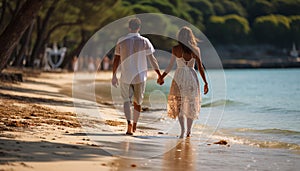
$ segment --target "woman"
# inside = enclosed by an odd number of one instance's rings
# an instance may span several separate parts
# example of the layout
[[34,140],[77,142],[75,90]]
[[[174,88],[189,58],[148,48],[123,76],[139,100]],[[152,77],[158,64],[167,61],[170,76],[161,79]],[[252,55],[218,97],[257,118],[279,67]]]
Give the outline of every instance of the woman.
[[184,122],[186,117],[187,129],[187,137],[190,137],[191,133],[191,129],[194,119],[197,119],[200,112],[200,104],[201,100],[199,84],[198,78],[196,72],[194,68],[195,63],[197,63],[199,71],[204,83],[204,94],[207,94],[208,90],[208,86],[205,75],[204,69],[201,61],[201,57],[200,50],[197,46],[198,41],[195,37],[191,29],[185,26],[181,28],[178,34],[178,44],[172,48],[172,56],[169,64],[163,74],[159,77],[157,81],[159,84],[163,84],[164,78],[171,70],[175,61],[177,64],[177,68],[174,75],[171,86],[170,91],[168,98],[168,116],[175,119],[177,116],[181,127],[181,133],[180,138],[183,138],[185,131],[185,127]]

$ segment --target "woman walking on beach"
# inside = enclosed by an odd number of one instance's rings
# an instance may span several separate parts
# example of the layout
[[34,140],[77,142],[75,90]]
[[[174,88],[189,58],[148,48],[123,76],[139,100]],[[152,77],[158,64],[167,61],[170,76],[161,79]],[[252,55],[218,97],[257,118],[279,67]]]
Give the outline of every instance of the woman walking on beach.
[[159,77],[157,81],[159,84],[163,84],[163,80],[166,75],[170,72],[176,60],[177,68],[174,75],[170,89],[170,92],[168,98],[168,116],[175,119],[177,116],[181,127],[181,131],[180,138],[183,138],[185,131],[185,126],[184,122],[186,117],[187,132],[186,136],[189,137],[191,134],[191,129],[194,119],[197,119],[200,112],[200,101],[201,103],[200,88],[198,78],[194,67],[196,62],[197,63],[199,71],[204,83],[204,94],[207,94],[208,90],[208,84],[206,80],[204,69],[202,64],[200,50],[197,46],[198,41],[195,37],[191,29],[187,26],[181,28],[178,34],[178,44],[172,48],[172,56],[169,64],[163,74]]

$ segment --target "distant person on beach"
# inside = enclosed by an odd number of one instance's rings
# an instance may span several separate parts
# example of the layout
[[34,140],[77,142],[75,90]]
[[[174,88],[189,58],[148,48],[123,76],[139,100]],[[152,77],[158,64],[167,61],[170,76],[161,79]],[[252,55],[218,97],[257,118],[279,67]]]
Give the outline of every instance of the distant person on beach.
[[[137,123],[139,118],[145,90],[147,75],[147,59],[149,60],[152,66],[158,75],[161,76],[158,64],[156,59],[153,55],[154,49],[150,41],[146,38],[140,35],[139,33],[141,26],[141,22],[139,18],[134,18],[129,21],[129,34],[119,39],[116,46],[113,64],[113,68],[112,85],[116,87],[119,83],[116,76],[119,65],[121,70],[120,83],[121,95],[123,99],[124,103],[124,110],[125,116],[127,120],[128,125],[126,135],[132,135],[136,130]],[[130,109],[132,97],[133,97],[133,103],[134,107],[133,116],[133,125],[131,122],[132,117]]]
[[72,62],[72,68],[74,72],[77,72],[78,70],[78,66],[79,68],[78,63],[78,57],[76,56],[74,56]]
[[110,58],[109,60],[108,56],[105,56],[102,61],[102,69],[105,70],[109,70],[110,66],[111,62],[110,64]]
[[174,77],[171,84],[170,91],[168,98],[168,116],[175,119],[177,116],[181,127],[181,131],[180,138],[183,138],[185,131],[185,117],[186,119],[187,131],[186,135],[188,138],[191,134],[191,130],[194,119],[197,119],[200,112],[200,105],[201,99],[200,92],[200,88],[198,79],[197,74],[194,68],[195,62],[197,63],[199,71],[204,83],[204,94],[208,94],[208,85],[205,74],[201,59],[201,55],[199,47],[196,46],[198,41],[195,37],[192,31],[189,27],[182,27],[179,32],[177,36],[178,44],[172,48],[172,56],[169,64],[162,75],[158,78],[157,82],[160,84],[163,84],[164,77],[170,72],[172,68],[175,60],[177,64],[177,68],[175,72]]
[[95,71],[96,70],[95,66],[94,59],[93,57],[89,57],[88,60],[88,70],[90,73]]

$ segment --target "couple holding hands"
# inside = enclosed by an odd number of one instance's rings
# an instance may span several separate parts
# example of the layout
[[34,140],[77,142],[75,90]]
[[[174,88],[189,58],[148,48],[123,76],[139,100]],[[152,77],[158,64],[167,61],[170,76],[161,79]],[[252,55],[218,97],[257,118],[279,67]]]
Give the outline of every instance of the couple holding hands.
[[[204,94],[207,94],[208,90],[208,85],[201,59],[200,49],[196,46],[198,41],[189,27],[182,27],[179,31],[177,36],[178,44],[172,48],[172,54],[169,65],[162,74],[160,73],[159,66],[156,59],[153,55],[154,49],[150,41],[139,34],[141,26],[141,22],[139,18],[134,18],[129,21],[129,34],[119,39],[115,49],[115,53],[113,65],[113,70],[112,85],[117,86],[119,82],[116,75],[118,67],[120,66],[121,72],[120,83],[121,95],[124,101],[123,108],[128,125],[126,135],[132,135],[136,131],[137,123],[139,118],[144,95],[147,77],[147,58],[158,75],[157,83],[161,85],[164,83],[164,79],[171,70],[176,61],[177,66],[171,85],[168,97],[168,104],[167,108],[168,116],[174,119],[178,118],[181,128],[180,138],[184,137],[185,133],[188,138],[191,134],[191,130],[194,119],[197,119],[200,112],[200,104],[201,100],[199,80],[196,71],[194,68],[196,62],[199,71],[204,83]],[[132,96],[134,108],[132,120],[130,108]],[[185,129],[185,119],[186,121],[186,125],[187,129]]]

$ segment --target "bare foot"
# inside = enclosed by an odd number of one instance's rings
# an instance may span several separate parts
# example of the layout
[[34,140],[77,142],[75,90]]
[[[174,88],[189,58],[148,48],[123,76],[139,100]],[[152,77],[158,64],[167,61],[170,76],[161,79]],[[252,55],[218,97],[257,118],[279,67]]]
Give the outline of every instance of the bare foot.
[[181,140],[184,136],[184,131],[182,131],[180,136],[179,137]]
[[136,131],[137,123],[133,123],[133,126],[132,131],[135,132]]
[[189,130],[187,133],[187,137],[191,137],[191,132]]
[[132,124],[128,124],[126,135],[133,135],[132,130]]

